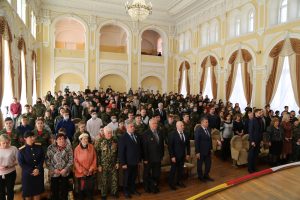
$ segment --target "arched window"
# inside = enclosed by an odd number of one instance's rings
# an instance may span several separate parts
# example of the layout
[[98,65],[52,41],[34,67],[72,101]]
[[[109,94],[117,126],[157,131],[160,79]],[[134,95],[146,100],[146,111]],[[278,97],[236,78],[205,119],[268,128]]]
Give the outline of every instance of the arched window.
[[240,18],[238,15],[235,19],[234,29],[235,31],[235,36],[240,36],[241,22]]
[[179,37],[179,51],[182,52],[184,48],[184,34],[181,34]]
[[33,57],[32,55],[33,61],[32,59],[33,67],[32,82],[33,86],[32,84],[32,102],[36,102],[37,96],[37,90],[36,79],[37,81],[36,72],[36,62],[37,64],[36,58],[36,54],[34,53]]
[[34,37],[35,39],[36,37],[36,18],[32,10],[31,15],[31,32]]
[[25,25],[26,23],[26,0],[17,0],[17,12],[19,16],[22,20],[24,23]]
[[241,110],[245,110],[244,109],[247,105],[246,97],[245,96],[242,78],[242,70],[241,68],[242,66],[240,62],[238,65],[237,63],[237,72],[235,81],[232,93],[230,98],[229,101],[233,103],[239,103]]
[[209,44],[209,26],[208,24],[204,24],[201,28],[201,34],[202,42],[202,46],[205,46]]
[[248,32],[253,32],[254,30],[254,12],[255,11],[251,10],[248,15]]
[[210,67],[208,67],[206,68],[207,72],[207,76],[206,81],[205,88],[202,94],[204,95],[202,96],[208,95],[209,98],[213,98],[212,90],[211,79],[211,73],[214,73],[212,72],[211,71],[212,68]]
[[210,31],[208,33],[209,40],[209,44],[213,44],[217,42],[218,41],[219,29],[219,24],[217,20],[213,20],[210,25]]
[[289,110],[293,110],[298,111],[299,109],[295,100],[291,78],[288,55],[284,59],[283,67],[278,84],[278,86],[272,102],[271,103],[271,108],[275,110],[279,110],[282,111],[284,107],[285,106],[289,106]]
[[288,4],[288,0],[282,0],[279,9],[280,7],[279,12],[279,22],[281,23],[283,23],[287,22],[287,16]]
[[12,78],[11,69],[10,57],[9,44],[8,40],[3,39],[2,43],[3,42],[4,43],[3,48],[3,55],[4,63],[3,61],[4,66],[3,71],[4,79],[3,83],[5,83],[4,85],[3,96],[1,105],[2,113],[5,113],[4,117],[8,116],[9,112],[9,110],[8,109],[12,100],[13,96]]
[[21,80],[18,81],[21,81],[21,93],[20,102],[22,106],[23,104],[23,106],[27,104],[27,89],[26,72],[26,66],[25,55],[24,50],[21,50]]
[[186,31],[188,32],[185,32],[184,45],[184,49],[185,51],[190,49],[191,45],[190,46],[191,42],[191,35],[190,31]]
[[180,92],[185,98],[187,94],[187,71],[185,67],[183,69],[182,76],[182,80],[181,85]]

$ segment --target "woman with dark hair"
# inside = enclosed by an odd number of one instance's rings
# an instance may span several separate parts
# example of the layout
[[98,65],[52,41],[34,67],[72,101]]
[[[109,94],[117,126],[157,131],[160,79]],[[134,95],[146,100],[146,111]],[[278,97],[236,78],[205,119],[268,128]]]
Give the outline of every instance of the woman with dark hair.
[[47,150],[46,159],[46,165],[49,170],[49,171],[51,178],[51,199],[54,200],[67,200],[68,198],[68,177],[71,170],[71,167],[73,163],[73,151],[70,145],[69,144],[68,146],[66,141],[67,137],[66,135],[62,133],[58,133],[56,137],[56,139],[55,143],[49,146]]
[[283,133],[284,135],[283,129],[280,125],[279,119],[277,118],[273,118],[271,122],[271,124],[267,129],[268,139],[270,147],[269,149],[270,159],[270,163],[273,167],[274,166],[278,165],[280,155],[281,155],[283,143]]
[[244,133],[244,125],[242,121],[242,115],[239,113],[235,115],[234,118],[233,125],[233,129],[234,135],[237,135],[242,136]]
[[44,159],[44,152],[42,147],[39,143],[35,143],[35,136],[32,131],[24,132],[25,145],[21,147],[18,156],[18,162],[22,169],[22,187],[23,197],[27,200],[39,200],[41,195],[44,191],[44,171],[43,167]]
[[[4,134],[0,135],[0,199],[3,200],[7,199],[8,200],[13,200],[14,198],[14,188],[16,177],[16,170],[15,166],[17,165],[17,158],[18,150],[15,146],[11,146],[10,143],[10,138],[7,134]],[[7,194],[7,198],[5,197]]]

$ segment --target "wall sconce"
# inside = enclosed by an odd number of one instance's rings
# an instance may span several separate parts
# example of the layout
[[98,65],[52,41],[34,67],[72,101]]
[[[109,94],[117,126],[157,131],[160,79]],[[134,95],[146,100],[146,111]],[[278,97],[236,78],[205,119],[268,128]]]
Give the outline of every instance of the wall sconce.
[[258,55],[262,53],[262,52],[263,51],[260,50],[256,51],[256,55],[257,53]]

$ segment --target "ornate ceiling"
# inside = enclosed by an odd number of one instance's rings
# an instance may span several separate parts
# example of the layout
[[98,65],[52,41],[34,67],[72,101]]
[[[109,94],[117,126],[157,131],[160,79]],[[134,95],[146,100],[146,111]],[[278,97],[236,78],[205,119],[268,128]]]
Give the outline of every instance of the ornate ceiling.
[[[42,7],[47,9],[59,11],[67,11],[72,13],[91,14],[105,18],[114,19],[121,19],[131,21],[130,17],[126,14],[124,5],[127,0],[42,0]],[[213,2],[217,0],[151,0],[153,7],[153,14],[146,19],[146,22],[152,23],[154,22],[159,22],[166,25],[173,25],[177,22],[183,18],[196,13],[199,9],[209,5],[210,2]],[[149,3],[149,0],[145,1]]]

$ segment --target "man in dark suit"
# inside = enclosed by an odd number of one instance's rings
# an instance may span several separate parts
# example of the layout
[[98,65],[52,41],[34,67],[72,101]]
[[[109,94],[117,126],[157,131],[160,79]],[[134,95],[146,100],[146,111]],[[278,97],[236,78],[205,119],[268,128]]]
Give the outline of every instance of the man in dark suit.
[[163,133],[161,133],[158,129],[158,123],[156,119],[152,118],[149,122],[149,129],[144,132],[143,143],[143,149],[144,171],[144,183],[145,191],[148,192],[158,193],[159,192],[159,188],[158,187],[160,178],[161,166],[161,161],[164,155],[164,140]]
[[257,159],[260,149],[260,145],[262,141],[263,137],[263,122],[261,118],[262,114],[262,113],[261,109],[255,109],[254,112],[254,117],[253,119],[249,121],[248,133],[249,133],[249,146],[248,159],[248,172],[251,173],[255,172],[256,170],[255,163]]
[[167,115],[165,109],[164,111],[163,103],[158,103],[158,107],[155,111],[155,115],[156,114],[160,115],[160,121],[163,125],[164,124],[167,118]]
[[[212,144],[211,133],[209,127],[208,119],[206,117],[202,117],[200,121],[201,122],[201,126],[200,126],[196,129],[194,134],[195,140],[195,149],[197,161],[197,169],[198,177],[201,181],[205,182],[206,181],[213,181],[213,180],[209,175],[209,174],[211,167],[211,156]],[[203,175],[202,167],[204,162],[205,166],[205,170]]]
[[[176,190],[176,184],[181,187],[185,187],[185,186],[182,181],[183,177],[182,175],[184,168],[184,161],[189,159],[190,153],[190,142],[188,138],[188,135],[183,132],[184,128],[184,125],[182,121],[178,121],[176,124],[176,131],[172,132],[169,136],[168,143],[168,148],[171,160],[171,168],[169,176],[169,185],[172,190]],[[175,179],[176,177],[175,176],[177,172],[177,179]]]
[[133,122],[129,122],[126,126],[127,132],[120,137],[118,146],[119,146],[118,152],[120,163],[121,166],[124,172],[123,175],[123,181],[124,193],[126,198],[131,198],[131,194],[135,194],[140,195],[140,194],[136,189],[135,185],[135,181],[137,176],[138,166],[141,160],[141,151],[140,147],[141,147],[139,138],[134,135],[134,124]]

